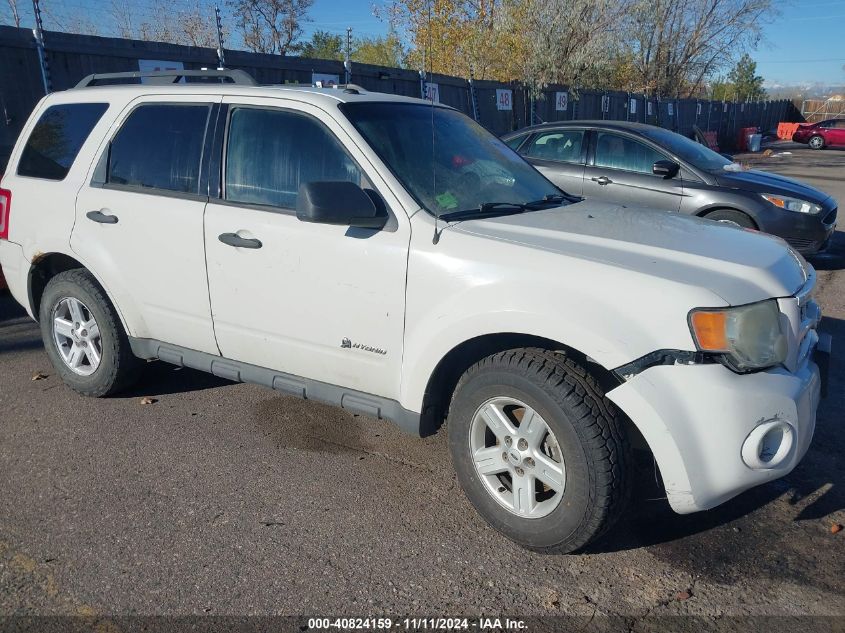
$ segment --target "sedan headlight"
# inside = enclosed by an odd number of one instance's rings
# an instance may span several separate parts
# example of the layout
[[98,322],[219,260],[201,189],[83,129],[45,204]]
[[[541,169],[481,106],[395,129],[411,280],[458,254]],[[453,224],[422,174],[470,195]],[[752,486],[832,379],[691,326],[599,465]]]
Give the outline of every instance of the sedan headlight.
[[742,372],[766,368],[785,362],[787,351],[787,340],[781,328],[780,312],[776,300],[768,300],[743,306],[715,309],[693,309],[689,315],[689,325],[698,350],[719,354],[726,364],[735,371]]
[[773,194],[759,194],[766,200],[775,206],[790,211],[807,214],[816,214],[820,212],[823,207],[805,200]]

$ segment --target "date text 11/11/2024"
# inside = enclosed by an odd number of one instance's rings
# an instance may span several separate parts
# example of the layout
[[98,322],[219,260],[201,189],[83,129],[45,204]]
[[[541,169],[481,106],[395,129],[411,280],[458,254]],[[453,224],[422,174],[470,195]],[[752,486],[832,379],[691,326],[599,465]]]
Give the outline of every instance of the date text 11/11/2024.
[[308,630],[381,630],[400,629],[413,631],[424,630],[438,630],[442,631],[457,630],[509,631],[526,630],[526,623],[520,619],[487,617],[477,618],[419,617],[395,619],[383,617],[357,617],[355,618],[308,618]]

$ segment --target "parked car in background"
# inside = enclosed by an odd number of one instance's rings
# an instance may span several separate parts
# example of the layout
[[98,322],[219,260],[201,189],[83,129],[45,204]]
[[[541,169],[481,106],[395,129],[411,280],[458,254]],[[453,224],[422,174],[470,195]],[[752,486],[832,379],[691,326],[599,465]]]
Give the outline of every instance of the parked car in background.
[[705,146],[666,129],[637,123],[602,121],[571,121],[533,126],[504,136],[503,140],[566,192],[589,199],[693,215],[762,231],[781,237],[802,254],[815,254],[826,248],[835,229],[838,203],[828,194],[797,181],[763,171],[743,170],[729,159]]
[[845,119],[835,119],[812,124],[801,125],[793,135],[792,140],[795,142],[806,144],[812,149],[823,149],[830,146],[841,146],[845,147]]

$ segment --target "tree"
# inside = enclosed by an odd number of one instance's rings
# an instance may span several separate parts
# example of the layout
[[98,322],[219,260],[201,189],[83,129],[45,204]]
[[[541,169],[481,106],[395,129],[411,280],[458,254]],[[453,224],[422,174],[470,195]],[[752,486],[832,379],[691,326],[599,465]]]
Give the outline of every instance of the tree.
[[409,67],[440,73],[469,77],[471,72],[479,79],[503,79],[502,62],[508,53],[497,46],[496,20],[505,0],[391,0],[383,10],[376,10],[376,14],[388,20],[393,28],[411,42],[411,49],[406,60]]
[[628,4],[625,47],[634,62],[636,85],[631,87],[638,91],[646,91],[666,96],[679,96],[697,92],[703,84],[704,80],[725,67],[739,50],[756,46],[761,37],[764,24],[777,16],[772,0],[624,0]]
[[240,31],[245,47],[254,52],[284,55],[298,51],[300,47],[298,41],[302,34],[302,24],[308,21],[307,13],[315,0],[229,0],[229,5],[238,17],[237,25]]
[[389,67],[402,67],[406,53],[401,41],[396,33],[392,31],[385,36],[372,38],[366,37],[357,39],[354,44],[351,59],[356,62]]
[[615,54],[615,48],[620,37],[619,26],[622,21],[622,3],[618,0],[510,0],[505,3],[497,25],[499,32],[498,47],[508,52],[501,62],[507,78],[524,80],[535,92],[550,83],[564,83],[572,86],[611,87],[614,75],[611,61]]
[[303,57],[318,59],[343,60],[345,56],[343,48],[343,38],[339,35],[320,30],[316,30],[312,35],[311,40],[303,44],[301,48],[300,55]]
[[764,78],[756,74],[756,63],[747,53],[742,55],[734,67],[728,75],[728,80],[732,84],[737,100],[754,100],[766,98],[766,91],[763,87]]
[[150,7],[151,14],[161,16],[161,19],[143,20],[136,16],[133,4],[113,0],[108,10],[114,22],[118,35],[123,38],[162,42],[210,48],[216,48],[218,44],[214,16],[197,0],[195,4],[179,10],[174,10],[171,3],[160,0],[155,0]]

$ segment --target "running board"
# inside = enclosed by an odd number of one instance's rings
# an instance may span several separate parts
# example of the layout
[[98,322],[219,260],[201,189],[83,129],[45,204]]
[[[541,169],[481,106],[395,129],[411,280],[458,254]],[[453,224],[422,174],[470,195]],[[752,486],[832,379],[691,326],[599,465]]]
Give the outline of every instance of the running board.
[[421,414],[405,409],[396,401],[334,385],[292,375],[161,342],[156,340],[129,337],[129,342],[134,355],[143,359],[158,359],[169,364],[200,370],[231,381],[258,384],[283,393],[308,400],[313,400],[339,407],[352,412],[393,422],[404,432],[417,436],[421,435]]

